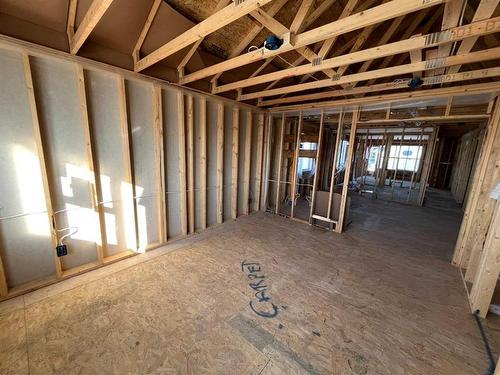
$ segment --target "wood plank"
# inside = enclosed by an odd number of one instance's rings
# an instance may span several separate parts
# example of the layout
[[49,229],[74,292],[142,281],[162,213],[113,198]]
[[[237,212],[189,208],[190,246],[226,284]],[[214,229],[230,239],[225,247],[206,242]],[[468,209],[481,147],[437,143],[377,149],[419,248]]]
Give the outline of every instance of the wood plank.
[[[190,60],[201,44],[204,40],[204,36],[198,40],[198,41],[194,43],[190,49],[178,65],[177,69],[181,78],[184,74],[184,69],[187,64]],[[219,11],[229,4],[232,0],[220,0],[217,4],[213,13],[215,13]]]
[[294,18],[290,27],[290,32],[294,33],[294,34],[298,32],[299,31],[307,16],[311,9],[314,4],[315,0],[302,0],[301,4]]
[[[233,58],[241,54],[259,34],[264,28],[261,24],[255,25],[251,28],[243,39],[232,49],[230,51],[228,55],[228,59]],[[272,17],[286,4],[288,0],[274,0],[267,11],[268,14]],[[224,72],[219,72],[210,80],[215,87],[218,79],[222,74]],[[331,1],[333,0],[326,0]]]
[[244,154],[243,187],[243,197],[244,203],[243,214],[248,216],[249,212],[250,191],[251,163],[251,147],[252,137],[253,117],[251,111],[247,111],[246,114],[245,135]]
[[452,264],[463,268],[467,267],[471,250],[469,245],[471,233],[473,231],[478,214],[477,210],[481,196],[481,193],[488,169],[488,161],[495,143],[495,138],[497,134],[500,120],[500,104],[496,98],[494,112],[488,124],[486,131],[486,135],[481,146],[479,160],[474,175],[469,196],[455,247],[454,254],[452,260]]
[[434,59],[423,61],[419,63],[413,63],[375,70],[359,73],[352,74],[341,77],[337,80],[326,79],[267,90],[250,93],[241,96],[239,100],[247,100],[290,93],[329,87],[336,85],[340,85],[377,78],[397,76],[422,71],[433,71],[437,65],[446,67],[451,65],[479,62],[493,60],[500,58],[500,47],[496,48],[473,52],[463,55],[450,56],[439,60]]
[[[410,59],[411,63],[418,63],[422,61],[422,50],[418,49],[416,49],[410,51]],[[413,74],[413,78],[418,78],[422,75],[418,72],[414,72]],[[412,37],[417,37],[421,35],[419,34],[415,35]]]
[[187,99],[186,121],[187,141],[187,172],[188,212],[188,220],[189,234],[194,233],[195,227],[195,207],[194,174],[194,131],[193,96],[188,94]]
[[159,240],[160,244],[166,243],[168,239],[168,233],[166,211],[165,180],[164,132],[163,123],[162,88],[157,85],[153,85],[153,106],[155,159],[155,173],[157,197],[157,204],[158,208],[157,213],[158,228],[159,234]]
[[417,202],[419,206],[423,206],[428,183],[429,176],[431,171],[431,165],[433,158],[437,142],[439,128],[435,128],[431,136],[428,144],[427,149],[422,168],[418,198]]
[[238,195],[238,169],[239,147],[239,108],[235,107],[232,113],[232,160],[231,183],[231,211],[232,219],[237,219]]
[[332,162],[331,171],[331,178],[330,183],[329,196],[327,210],[327,219],[331,221],[331,208],[335,186],[335,182],[337,170],[337,164],[339,157],[340,150],[344,129],[343,129],[345,114],[342,107],[339,114],[339,120],[337,126],[337,132],[336,137],[334,154]]
[[103,201],[100,173],[99,164],[95,157],[93,136],[89,121],[88,113],[86,92],[84,71],[81,65],[76,66],[78,89],[81,118],[88,164],[87,167],[93,177],[93,181],[90,185],[92,190],[92,209],[97,212],[98,216],[100,232],[99,231],[98,243],[96,243],[97,260],[101,265],[104,260],[104,254],[106,253],[107,243],[106,227],[104,209],[103,205],[99,202]]
[[188,228],[187,219],[187,208],[186,185],[186,172],[185,129],[184,102],[184,94],[181,92],[177,92],[177,115],[178,121],[177,125],[178,145],[178,165],[179,187],[179,213],[181,220],[181,231],[182,235],[187,235]]
[[345,221],[346,208],[347,204],[348,196],[348,188],[350,180],[351,170],[354,151],[355,138],[356,138],[357,123],[359,116],[359,107],[355,107],[352,117],[352,122],[350,130],[349,145],[344,176],[344,180],[342,192],[338,222],[335,226],[335,231],[342,234]]
[[223,165],[224,160],[223,156],[224,140],[224,107],[222,103],[217,103],[217,138],[216,142],[217,148],[217,172],[217,203],[216,205],[217,209],[217,223],[220,224],[223,222]]
[[71,0],[69,1],[68,10],[68,14],[66,28],[66,32],[68,39],[68,41],[71,41],[74,35],[75,29],[74,31],[78,1],[79,0]]
[[359,104],[368,105],[366,104],[397,102],[412,99],[447,97],[451,95],[458,96],[469,94],[491,93],[500,90],[500,84],[496,82],[485,83],[441,88],[407,92],[358,98],[347,99],[332,101],[327,101],[277,107],[270,108],[269,111],[273,113],[278,112],[291,112],[299,110],[326,108],[338,106],[354,105]]
[[[459,25],[464,5],[464,0],[450,0],[445,3],[441,30],[444,31],[448,30]],[[441,44],[438,48],[437,55],[438,58],[442,58],[446,57],[450,55],[453,44],[451,43]],[[432,75],[440,75],[445,73],[445,68],[440,68],[432,71]]]
[[[485,20],[491,18],[500,1],[500,0],[481,0],[472,20],[474,22]],[[474,46],[477,41],[478,37],[474,36],[462,40],[456,54],[464,54],[470,52]],[[447,69],[447,73],[457,73],[460,69],[462,65],[455,65]]]
[[125,80],[123,77],[119,77],[119,109],[120,117],[121,137],[125,170],[124,182],[130,185],[131,191],[131,203],[124,202],[124,204],[132,204],[134,220],[134,232],[135,244],[130,245],[134,248],[129,248],[129,250],[136,251],[138,250],[139,243],[139,238],[138,221],[137,210],[136,191],[132,157],[131,145],[130,126],[128,119],[127,102]]
[[138,61],[135,65],[135,71],[139,72],[192,44],[204,37],[257,9],[273,0],[247,0],[239,4],[233,3],[227,6],[196,25],[190,29],[173,39],[154,51]]
[[140,58],[140,50],[148,33],[153,22],[155,18],[159,8],[163,0],[154,0],[149,13],[143,26],[140,34],[135,44],[132,54],[134,61],[134,65]]
[[282,113],[282,118],[280,130],[280,133],[278,149],[278,165],[277,172],[278,174],[276,182],[275,205],[275,214],[277,215],[279,212],[279,198],[281,179],[281,172],[283,156],[282,154],[283,152],[283,145],[285,126],[285,122],[286,118],[284,113]]
[[[292,103],[344,96],[356,95],[368,93],[400,89],[404,89],[408,90],[409,79],[406,79],[401,82],[392,82],[339,90],[334,90],[312,94],[299,95],[275,99],[264,100],[259,102],[258,105],[264,107],[279,104]],[[490,68],[458,73],[452,73],[439,76],[422,78],[423,81],[422,86],[431,86],[436,84],[458,82],[476,79],[496,77],[500,76],[500,67],[496,68]]]
[[259,112],[258,116],[256,148],[255,177],[254,194],[255,192],[253,211],[259,211],[261,204],[261,192],[263,169],[263,160],[264,138],[264,114]]
[[500,273],[500,201],[497,200],[493,216],[486,239],[480,261],[479,260],[478,269],[475,275],[470,295],[470,302],[472,313],[479,311],[479,315],[484,318],[486,317]]
[[317,189],[317,184],[319,172],[319,166],[321,162],[321,158],[322,142],[324,126],[324,110],[321,111],[320,124],[319,133],[318,137],[316,154],[315,161],[315,168],[316,170],[314,174],[313,180],[313,184],[311,196],[311,203],[309,217],[309,224],[312,225],[313,215],[315,209],[315,205]]
[[54,212],[52,202],[53,191],[49,181],[48,175],[50,170],[46,160],[46,153],[42,137],[42,133],[39,121],[37,105],[34,90],[30,61],[28,54],[23,54],[23,64],[25,80],[33,127],[33,134],[36,146],[42,179],[45,201],[47,209],[48,220],[51,228],[52,253],[54,257],[56,276],[59,280],[62,276],[62,263],[56,252],[56,247],[58,244],[59,237],[55,227],[54,226]]
[[76,54],[109,7],[113,2],[113,0],[93,0],[84,18],[78,28],[73,37],[70,41],[70,51],[72,54]]
[[350,16],[330,23],[295,36],[294,45],[289,44],[285,44],[278,50],[272,51],[262,48],[239,56],[200,70],[185,76],[179,83],[185,84],[208,77],[212,75],[239,67],[261,60],[300,48],[327,39],[378,23],[393,18],[419,10],[434,6],[445,2],[447,0],[427,0],[424,2],[417,0],[394,0],[389,2]]
[[207,142],[206,138],[207,128],[207,105],[205,97],[200,97],[199,129],[198,141],[200,157],[200,222],[201,230],[206,229],[207,211]]
[[271,114],[267,114],[267,125],[265,131],[265,137],[264,141],[265,145],[264,154],[265,161],[264,166],[264,174],[263,172],[264,177],[262,182],[263,184],[263,199],[261,200],[261,204],[260,208],[262,211],[266,211],[268,207],[269,197],[269,180],[271,157],[271,133],[273,125],[273,118]]
[[[317,72],[329,68],[333,68],[383,57],[393,55],[404,53],[417,49],[423,49],[437,46],[443,43],[447,43],[464,39],[466,35],[485,35],[496,31],[500,31],[500,17],[491,20],[481,21],[460,27],[455,28],[446,33],[432,34],[428,34],[362,50],[322,60],[320,64],[306,64],[238,81],[229,84],[218,86],[214,92],[219,94],[228,91],[261,84],[279,79]],[[400,68],[400,66],[395,66],[394,68]],[[459,56],[469,56],[467,54]]]
[[298,163],[300,150],[301,136],[303,124],[303,115],[301,111],[299,114],[299,121],[297,129],[297,133],[295,142],[294,163],[293,161],[292,175],[291,194],[292,204],[291,209],[291,213],[290,217],[294,219],[294,213],[295,199],[297,183],[297,177]]

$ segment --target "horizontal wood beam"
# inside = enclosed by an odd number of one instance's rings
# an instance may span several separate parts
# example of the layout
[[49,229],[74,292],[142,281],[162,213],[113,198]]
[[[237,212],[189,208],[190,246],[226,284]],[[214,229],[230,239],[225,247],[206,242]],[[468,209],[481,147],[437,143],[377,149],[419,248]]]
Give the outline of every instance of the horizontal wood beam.
[[239,4],[233,3],[227,6],[193,27],[162,46],[148,55],[138,61],[135,65],[135,71],[139,72],[192,44],[196,42],[200,39],[244,16],[264,5],[265,5],[273,0],[247,0]]
[[491,82],[487,83],[483,83],[434,89],[413,91],[404,93],[399,93],[347,99],[332,101],[327,101],[316,103],[310,103],[272,108],[268,110],[273,113],[295,112],[301,110],[310,109],[333,108],[358,104],[365,105],[380,103],[391,103],[416,99],[448,97],[451,96],[470,95],[486,93],[493,93],[500,90],[500,82]]
[[220,86],[215,89],[214,93],[221,93],[235,89],[257,85],[279,79],[291,77],[317,72],[326,68],[334,68],[374,59],[408,52],[425,48],[435,47],[441,44],[455,42],[470,36],[479,36],[500,31],[500,16],[491,20],[481,21],[468,25],[455,28],[446,32],[441,32],[419,36],[359,51],[354,52],[324,60],[319,64],[315,65],[311,64],[307,64],[278,71]]
[[466,54],[428,60],[417,63],[413,63],[375,70],[343,76],[336,80],[327,79],[284,87],[241,95],[240,100],[247,100],[289,93],[328,87],[379,78],[385,77],[389,77],[436,69],[436,67],[447,67],[459,64],[464,64],[499,59],[500,57],[500,47],[474,52]]
[[394,0],[387,3],[366,10],[308,31],[302,33],[295,36],[293,44],[285,44],[278,49],[273,51],[262,48],[239,56],[200,70],[191,74],[185,76],[179,83],[185,84],[211,76],[215,74],[239,67],[258,61],[303,47],[343,34],[378,23],[382,22],[389,19],[444,3],[447,0]]
[[78,28],[73,37],[70,41],[70,51],[72,54],[76,54],[109,7],[112,4],[113,0],[94,0],[90,6],[84,18]]
[[[409,89],[409,85],[410,78],[401,81],[384,83],[341,90],[335,90],[324,92],[267,100],[258,102],[258,106],[262,107],[266,107],[278,104],[293,103],[345,96],[355,95],[399,89]],[[491,78],[500,76],[500,67],[496,67],[465,72],[423,78],[422,86],[427,86],[445,83],[457,82],[476,79]]]

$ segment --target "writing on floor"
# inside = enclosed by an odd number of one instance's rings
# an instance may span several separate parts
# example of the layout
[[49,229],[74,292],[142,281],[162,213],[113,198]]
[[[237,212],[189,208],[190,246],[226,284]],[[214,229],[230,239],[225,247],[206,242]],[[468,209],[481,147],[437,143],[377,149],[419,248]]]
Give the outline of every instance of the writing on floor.
[[241,264],[241,270],[246,274],[248,279],[250,280],[249,285],[254,292],[255,299],[250,300],[249,303],[250,308],[259,316],[267,318],[273,318],[278,315],[278,307],[271,301],[271,297],[267,295],[268,286],[266,284],[266,278],[263,273],[261,265],[257,262],[251,262],[244,260]]

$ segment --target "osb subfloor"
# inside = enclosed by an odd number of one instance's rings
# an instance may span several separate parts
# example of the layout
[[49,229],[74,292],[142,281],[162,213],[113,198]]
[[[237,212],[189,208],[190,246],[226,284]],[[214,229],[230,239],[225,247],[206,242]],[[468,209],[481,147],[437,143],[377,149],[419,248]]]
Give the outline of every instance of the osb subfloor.
[[[209,231],[210,236],[194,236],[184,247],[68,290],[39,299],[24,297],[26,307],[0,312],[0,373],[15,374],[148,374],[318,374],[483,374],[487,367],[487,359],[474,322],[470,315],[459,273],[448,261],[459,224],[459,217],[452,213],[354,197],[351,209],[353,223],[343,236],[286,219],[261,213],[242,218]],[[269,301],[259,304],[249,284],[263,279],[249,279],[248,274],[264,275]],[[251,310],[249,301],[259,309],[270,311],[273,303],[279,308],[275,318],[260,317]],[[494,328],[486,327],[494,350],[499,348],[500,336]],[[261,268],[248,266],[242,271],[242,261],[259,263]]]

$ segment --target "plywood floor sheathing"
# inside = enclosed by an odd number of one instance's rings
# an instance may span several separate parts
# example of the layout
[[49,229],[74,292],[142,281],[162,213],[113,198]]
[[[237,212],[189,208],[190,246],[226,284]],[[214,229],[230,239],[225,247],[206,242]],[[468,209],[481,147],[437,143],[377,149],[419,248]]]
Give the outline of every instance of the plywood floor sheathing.
[[[487,359],[474,322],[468,310],[467,301],[457,269],[451,266],[448,259],[461,219],[456,213],[412,207],[354,197],[351,209],[353,223],[345,234],[341,236],[286,219],[259,213],[222,225],[170,252],[112,274],[100,276],[64,291],[43,294],[39,299],[28,295],[0,306],[0,373],[17,374],[149,374],[456,374],[482,374],[487,366]],[[256,299],[249,285],[248,272],[243,272],[241,264],[244,260],[259,263],[267,286],[267,294],[278,308],[278,315],[273,318],[260,318],[250,309],[249,302]],[[492,327],[486,327],[493,349],[500,349],[500,334]]]

